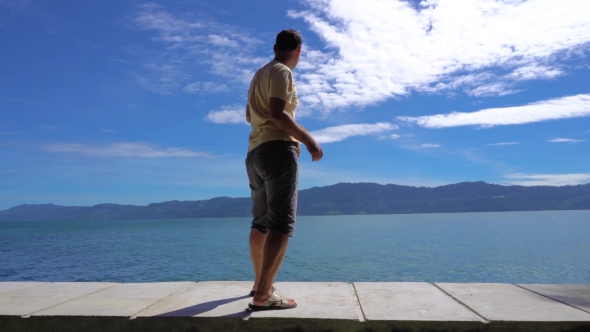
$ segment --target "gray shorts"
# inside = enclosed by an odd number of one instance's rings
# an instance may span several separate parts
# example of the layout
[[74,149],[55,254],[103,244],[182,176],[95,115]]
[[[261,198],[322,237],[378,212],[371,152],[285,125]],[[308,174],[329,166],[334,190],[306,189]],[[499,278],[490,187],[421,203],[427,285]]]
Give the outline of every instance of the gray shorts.
[[293,237],[296,220],[298,175],[297,143],[288,141],[277,140],[264,143],[247,153],[246,166],[253,205],[252,210],[253,219],[251,228],[254,228],[267,235],[268,230]]

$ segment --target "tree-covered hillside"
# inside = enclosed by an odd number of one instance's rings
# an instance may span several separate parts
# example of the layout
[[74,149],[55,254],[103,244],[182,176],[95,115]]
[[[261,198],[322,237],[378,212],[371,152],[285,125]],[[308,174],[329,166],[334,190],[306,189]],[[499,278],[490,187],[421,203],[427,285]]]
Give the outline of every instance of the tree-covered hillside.
[[[567,210],[590,210],[590,184],[558,187],[542,186],[532,187],[495,185],[482,182],[464,182],[434,188],[405,186],[389,184],[385,185],[370,183],[340,183],[332,186],[311,188],[299,191],[298,215],[378,214],[468,212],[514,211]],[[25,204],[0,212],[0,221],[95,220],[182,218],[213,217],[243,217],[250,216],[251,198],[239,198],[219,197],[208,200],[194,201],[173,201],[150,204],[146,206],[107,204],[101,204],[89,207],[67,207],[50,204],[32,205]]]

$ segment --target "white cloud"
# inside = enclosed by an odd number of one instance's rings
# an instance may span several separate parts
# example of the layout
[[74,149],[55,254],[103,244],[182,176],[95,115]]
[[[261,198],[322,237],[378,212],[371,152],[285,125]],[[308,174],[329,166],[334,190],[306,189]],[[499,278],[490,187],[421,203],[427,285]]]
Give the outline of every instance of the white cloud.
[[115,131],[113,130],[107,129],[103,129],[102,132],[108,133],[112,133]]
[[440,146],[442,145],[438,144],[424,143],[426,144],[421,144],[421,147],[426,148],[437,148],[442,147]]
[[[230,83],[242,85],[250,80],[256,68],[269,59],[256,56],[255,51],[262,41],[255,37],[246,29],[220,23],[212,20],[204,19],[202,15],[197,17],[188,12],[175,13],[153,3],[141,4],[131,20],[133,29],[154,32],[153,40],[159,47],[152,50],[131,51],[141,59],[143,70],[136,75],[139,84],[150,91],[161,94],[171,94],[181,91],[189,93],[202,92],[217,92],[226,91]],[[214,74],[224,77],[225,83],[207,82],[188,83],[192,81],[202,81],[206,74]],[[235,56],[235,47],[240,48],[240,57]],[[269,52],[271,46],[267,44]]]
[[227,36],[226,36],[214,34],[208,36],[209,42],[210,43],[217,46],[236,48],[240,47],[240,43],[236,41],[231,39]]
[[510,184],[526,186],[556,186],[573,185],[584,184],[590,182],[590,173],[566,174],[526,174],[519,173],[515,174],[509,174],[504,177],[508,179],[517,179],[517,181],[510,181]]
[[161,7],[154,3],[146,3],[139,6],[140,10],[135,17],[135,22],[140,28],[157,30],[162,32],[157,38],[179,42],[189,39],[195,38],[186,33],[187,29],[195,29],[202,28],[203,24],[198,22],[190,23],[178,18],[164,10]]
[[499,108],[491,108],[469,113],[453,112],[454,113],[414,117],[401,116],[397,118],[404,122],[418,125],[427,128],[443,128],[461,126],[476,126],[489,127],[503,125],[514,125],[553,120],[590,116],[590,94],[577,95],[548,100],[537,102],[522,106]]
[[226,106],[221,110],[210,111],[204,119],[206,121],[218,124],[244,124],[248,125],[246,118],[245,106],[241,105],[234,105],[230,106]]
[[290,17],[304,19],[327,45],[327,51],[307,51],[301,65],[300,86],[302,101],[315,107],[322,107],[325,111],[357,105],[369,105],[413,91],[435,92],[449,90],[462,90],[473,96],[502,95],[516,92],[515,84],[524,80],[553,78],[563,74],[561,63],[576,52],[583,53],[590,45],[590,1],[520,0],[493,1],[487,0],[453,1],[449,0],[408,1],[398,0],[302,0],[310,9],[302,12],[289,12]]
[[508,77],[521,80],[544,79],[549,79],[554,78],[563,74],[564,73],[561,69],[540,65],[535,64],[527,66],[521,67],[513,71],[511,74],[507,75]]
[[363,136],[381,133],[397,129],[397,126],[387,122],[379,122],[381,123],[369,124],[352,124],[336,126],[310,132],[310,133],[318,143],[329,143],[338,142],[354,136]]
[[587,140],[583,140],[564,138],[553,138],[555,139],[551,139],[547,142],[556,143],[577,143],[584,142]]
[[396,134],[392,134],[390,135],[382,135],[378,136],[378,139],[381,140],[391,139],[394,140],[398,139],[401,136]]
[[380,140],[384,140],[389,139],[395,140],[399,138],[401,136],[396,134],[392,134],[390,135],[381,135],[377,138]]
[[492,96],[501,96],[514,94],[520,91],[516,90],[511,90],[509,84],[503,82],[499,83],[493,83],[481,85],[477,87],[472,89],[466,90],[466,93],[471,96],[479,97]]
[[522,143],[518,142],[502,142],[500,143],[487,144],[484,146],[501,146],[518,145]]
[[149,91],[160,94],[168,95],[174,93],[184,85],[184,83],[192,79],[192,75],[188,74],[182,70],[178,64],[163,64],[152,62],[141,65],[145,72],[145,73],[135,75],[139,85]]
[[143,142],[123,143],[124,142],[100,146],[96,146],[74,143],[65,143],[47,144],[42,147],[45,151],[65,153],[70,153],[88,156],[103,157],[128,157],[151,158],[174,157],[211,157],[209,153],[193,151],[185,148],[161,148],[155,145]]
[[197,82],[186,85],[183,89],[183,91],[189,93],[199,93],[204,92],[211,93],[227,91],[228,90],[228,86],[224,84],[219,84],[212,82]]

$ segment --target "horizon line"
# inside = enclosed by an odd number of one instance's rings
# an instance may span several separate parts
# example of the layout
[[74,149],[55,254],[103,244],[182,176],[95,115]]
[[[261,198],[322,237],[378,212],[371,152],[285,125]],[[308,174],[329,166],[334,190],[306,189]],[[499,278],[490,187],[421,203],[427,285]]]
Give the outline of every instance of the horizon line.
[[[551,187],[556,188],[580,186],[590,185],[590,182],[582,184],[569,185],[571,184],[563,185],[557,185],[553,186],[549,185],[535,185],[527,186],[516,184],[502,185],[504,184],[491,183],[480,180],[481,181],[465,181],[435,186],[421,186],[401,185],[393,183],[382,184],[374,182],[340,182],[331,185],[310,187],[311,188],[300,189],[299,191],[311,190],[311,189],[331,187],[342,184],[367,184],[383,186],[391,185],[404,187],[423,188],[435,189],[437,188],[461,184],[468,183],[482,183],[490,185],[505,187]],[[13,206],[0,211],[3,212],[17,207],[26,206],[52,205],[62,207],[93,207],[103,205],[135,206],[138,207],[146,207],[152,204],[160,204],[170,202],[190,202],[207,201],[220,198],[239,199],[246,199],[250,197],[247,197],[216,196],[211,198],[192,200],[182,200],[176,199],[157,202],[148,203],[145,205],[118,203],[111,203],[107,202],[103,203],[99,203],[92,205],[62,205],[51,203],[41,203],[33,204],[25,203]]]

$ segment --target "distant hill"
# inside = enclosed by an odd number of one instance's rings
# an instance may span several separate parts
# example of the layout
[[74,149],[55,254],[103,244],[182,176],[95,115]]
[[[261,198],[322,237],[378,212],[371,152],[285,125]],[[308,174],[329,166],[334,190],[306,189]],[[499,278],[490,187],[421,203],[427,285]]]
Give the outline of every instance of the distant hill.
[[[404,186],[391,184],[385,185],[370,183],[341,183],[330,186],[307,189],[299,191],[298,215],[382,214],[513,211],[566,210],[590,210],[590,184],[558,187],[546,186],[527,187],[521,186],[504,186],[479,182],[464,182],[432,188]],[[251,202],[250,198],[219,197],[214,199],[195,201],[172,201],[150,204],[146,206],[103,204],[88,207],[68,207],[49,204],[31,205],[27,204],[0,211],[0,221],[45,221],[68,220],[108,220],[215,217],[241,217],[250,216]]]

